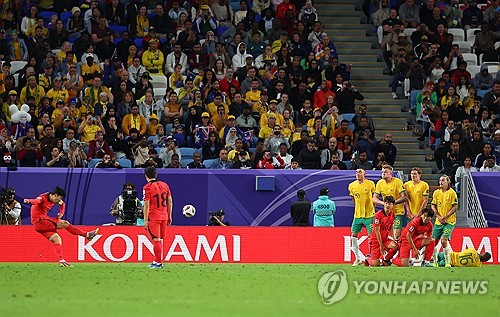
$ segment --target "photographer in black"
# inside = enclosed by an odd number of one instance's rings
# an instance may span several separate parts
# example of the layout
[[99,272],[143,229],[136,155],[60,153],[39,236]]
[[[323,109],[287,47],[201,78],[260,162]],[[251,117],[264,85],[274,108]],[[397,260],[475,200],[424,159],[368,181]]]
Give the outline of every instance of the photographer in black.
[[209,212],[210,217],[207,226],[230,226],[230,222],[226,221],[224,223],[225,213],[223,209],[220,209],[216,212]]
[[137,197],[136,188],[134,184],[130,182],[126,182],[123,186],[122,194],[117,197],[113,203],[110,209],[110,214],[116,218],[116,225],[136,225],[137,219],[143,219],[143,208],[141,202]]
[[15,190],[11,188],[5,188],[0,191],[0,204],[1,208],[0,212],[1,214],[0,225],[21,225],[21,220],[20,216],[21,214],[21,204],[14,199],[15,195]]

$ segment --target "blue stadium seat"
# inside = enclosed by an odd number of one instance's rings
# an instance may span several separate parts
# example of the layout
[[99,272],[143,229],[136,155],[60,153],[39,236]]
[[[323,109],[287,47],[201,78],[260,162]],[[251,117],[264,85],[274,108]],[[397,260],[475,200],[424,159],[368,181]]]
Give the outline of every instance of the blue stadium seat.
[[132,167],[132,163],[129,159],[123,158],[122,159],[118,159],[117,162],[124,168],[130,168]]
[[194,148],[184,147],[180,147],[179,150],[183,161],[184,158],[191,160],[193,155],[196,151]]
[[351,167],[352,161],[348,160],[349,161],[343,161],[343,162],[347,167],[347,169],[350,169]]
[[125,31],[127,31],[127,27],[125,26],[120,26],[113,25],[109,26],[110,29],[114,32],[116,32],[121,38],[121,34]]
[[143,39],[141,38],[137,38],[134,40],[134,44],[138,49],[139,51],[142,50],[142,43]]
[[165,127],[165,135],[168,135],[166,136],[170,135],[171,130],[172,128],[172,124],[167,124]]
[[208,169],[210,169],[212,165],[214,160],[212,159],[206,159],[208,160],[204,160],[203,163],[206,167]]
[[70,11],[66,12],[62,12],[60,17],[66,27],[66,22],[71,18],[72,14],[72,12]]
[[342,115],[343,119],[348,120],[346,121],[351,122],[353,118],[356,115],[353,113],[345,113],[343,114]]
[[354,131],[355,127],[355,124],[349,121],[348,126],[348,128],[352,131]]
[[101,161],[101,159],[92,159],[88,164],[88,166],[86,167],[90,168],[94,168],[97,163]]
[[230,2],[229,4],[233,11],[234,12],[235,12],[239,11],[240,7],[240,5],[239,1],[237,2]]
[[190,158],[185,158],[181,159],[180,163],[181,163],[183,168],[186,168],[187,165],[193,161],[192,157],[188,157]]

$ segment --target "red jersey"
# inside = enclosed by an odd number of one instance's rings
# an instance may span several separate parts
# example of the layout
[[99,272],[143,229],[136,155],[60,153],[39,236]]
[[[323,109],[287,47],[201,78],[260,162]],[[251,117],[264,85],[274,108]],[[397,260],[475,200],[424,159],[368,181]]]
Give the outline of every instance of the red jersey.
[[423,224],[422,220],[420,217],[416,218],[415,218],[409,222],[402,232],[402,237],[406,238],[407,233],[410,232],[411,235],[413,240],[414,240],[421,235],[426,235],[424,236],[430,237],[432,236],[433,226],[431,221],[430,220],[427,224]]
[[171,195],[170,189],[168,185],[164,182],[155,180],[148,183],[143,187],[143,193],[144,201],[149,201],[149,205],[148,220],[169,220],[168,199]]
[[[31,217],[31,223],[34,224],[38,222],[42,219],[49,218],[47,215],[48,211],[53,207],[54,203],[49,200],[49,193],[44,193],[33,199],[29,199],[30,204],[32,204],[30,213]],[[62,200],[59,205],[60,205],[60,209],[59,213],[63,216],[65,209],[65,205]]]
[[[379,227],[381,235],[382,241],[387,240],[389,234],[394,222],[395,215],[393,211],[386,215],[383,210],[376,212],[373,221],[373,227]],[[373,230],[371,234],[371,239],[375,241],[378,241],[376,235],[375,230]]]

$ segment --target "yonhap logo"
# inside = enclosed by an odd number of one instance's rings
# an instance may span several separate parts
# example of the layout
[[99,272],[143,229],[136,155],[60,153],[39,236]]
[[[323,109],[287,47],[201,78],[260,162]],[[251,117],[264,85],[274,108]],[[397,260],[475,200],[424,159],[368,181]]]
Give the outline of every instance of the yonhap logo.
[[323,303],[326,305],[331,305],[343,299],[347,295],[348,289],[347,274],[342,270],[337,270],[339,271],[325,273],[318,282],[318,291]]

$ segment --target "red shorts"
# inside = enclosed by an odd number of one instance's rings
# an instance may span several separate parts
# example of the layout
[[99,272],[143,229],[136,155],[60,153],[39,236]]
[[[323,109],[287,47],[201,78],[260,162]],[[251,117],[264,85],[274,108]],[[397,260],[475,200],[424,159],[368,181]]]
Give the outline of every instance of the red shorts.
[[[384,259],[383,255],[381,255],[380,250],[380,246],[377,240],[371,240],[370,243],[370,256],[372,260],[383,259]],[[384,239],[383,242],[386,249],[390,248],[389,247],[389,244],[393,241],[389,239]]]
[[148,222],[148,230],[152,238],[159,238],[163,239],[166,236],[167,222],[166,220],[153,220]]
[[[403,259],[406,259],[410,257],[411,246],[407,239],[406,239],[402,237],[400,238],[399,247],[399,257]],[[416,248],[420,251],[424,237],[419,237],[412,240]]]
[[45,219],[40,219],[38,223],[33,224],[35,231],[36,231],[41,234],[48,239],[49,238],[54,234],[57,233],[57,224],[59,220],[60,219],[52,218],[43,218]]

